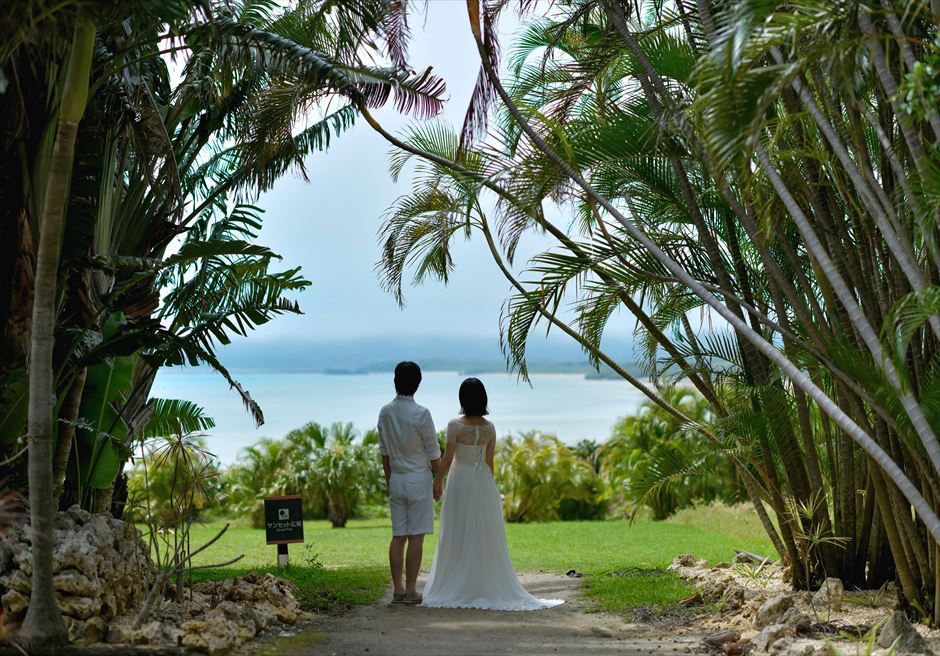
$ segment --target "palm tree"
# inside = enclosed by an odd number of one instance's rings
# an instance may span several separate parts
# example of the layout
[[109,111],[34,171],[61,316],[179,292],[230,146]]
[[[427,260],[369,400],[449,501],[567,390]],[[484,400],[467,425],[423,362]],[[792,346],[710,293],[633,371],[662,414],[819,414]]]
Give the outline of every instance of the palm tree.
[[[806,559],[796,532],[843,537],[846,544],[822,544],[811,568],[794,568],[794,584],[809,587],[826,572],[864,583],[869,557],[890,548],[905,597],[920,601],[934,576],[935,546],[940,538],[935,398],[937,332],[935,217],[938,202],[932,171],[940,132],[935,88],[914,73],[936,58],[937,16],[926,2],[762,4],[740,3],[624,3],[572,0],[530,24],[510,53],[508,84],[497,76],[494,23],[501,3],[467,3],[484,75],[464,130],[459,136],[439,126],[416,126],[401,140],[372,124],[403,152],[392,157],[393,174],[411,157],[420,157],[416,190],[389,210],[382,263],[391,289],[398,290],[409,263],[416,262],[418,278],[449,275],[451,241],[458,232],[478,230],[515,291],[504,311],[503,338],[511,362],[525,372],[525,343],[542,320],[577,340],[593,360],[609,362],[602,348],[604,329],[621,308],[634,317],[649,374],[665,383],[684,377],[709,401],[715,419],[694,427],[708,442],[729,455],[759,514],[766,502],[780,521],[761,520],[782,555],[801,565]],[[507,269],[521,234],[539,227],[557,241],[519,276]],[[482,146],[474,146],[480,124],[495,101],[499,123]],[[674,418],[685,414],[635,378],[631,382]],[[573,297],[573,320],[560,320],[561,299]],[[794,512],[797,507],[814,508],[809,528]],[[869,584],[892,573],[870,565]],[[567,228],[549,218],[559,211],[571,217]],[[818,490],[825,490],[824,503],[810,503]],[[696,314],[717,320],[693,325]]]
[[633,504],[632,517],[645,505],[651,509],[655,520],[665,519],[677,511],[698,502],[710,502],[716,499],[733,503],[741,499],[740,482],[721,445],[707,440],[695,429],[695,425],[707,425],[715,421],[709,404],[692,389],[677,387],[663,392],[669,403],[683,412],[691,421],[684,422],[647,401],[632,415],[625,417],[614,426],[611,437],[602,447],[598,458],[602,475],[613,497],[622,504]]
[[33,564],[30,603],[20,633],[21,639],[28,645],[63,644],[67,639],[67,630],[56,605],[52,576],[54,506],[52,494],[53,406],[53,334],[56,321],[55,308],[58,267],[69,182],[78,127],[87,103],[90,70],[96,30],[94,22],[87,16],[79,15],[76,21],[63,89],[57,129],[46,186],[40,236],[37,248],[36,276],[33,297],[32,329],[29,376],[29,490]]
[[327,500],[327,514],[333,528],[343,528],[358,505],[371,489],[378,487],[380,475],[378,451],[375,444],[368,444],[363,441],[356,443],[358,434],[350,423],[334,423],[329,429],[326,440],[310,464],[313,483]]
[[[70,4],[25,3],[4,27],[0,58],[6,90],[3,168],[5,209],[0,226],[17,250],[3,268],[4,303],[0,336],[16,348],[4,348],[0,370],[0,399],[6,406],[0,428],[0,444],[14,453],[25,426],[24,399],[29,398],[29,471],[36,553],[34,594],[24,635],[31,640],[57,642],[65,635],[52,601],[51,570],[52,495],[66,503],[77,501],[99,511],[110,511],[113,484],[153,406],[148,400],[150,385],[159,366],[205,363],[216,368],[240,393],[258,423],[262,412],[216,358],[214,348],[283,312],[300,311],[280,295],[307,286],[296,270],[270,271],[277,254],[244,241],[255,236],[257,212],[235,204],[236,196],[257,194],[310,152],[327,147],[330,137],[351,125],[358,107],[376,107],[393,98],[399,109],[426,115],[439,109],[444,86],[428,72],[413,75],[405,66],[375,67],[359,46],[375,34],[396,41],[387,3],[377,1],[299,2],[283,10],[269,3],[191,3],[151,0],[128,7],[83,2],[80,13]],[[185,51],[189,54],[182,84],[171,90],[164,54]],[[296,135],[293,129],[315,104],[329,101],[340,109]],[[32,302],[32,348],[25,348],[22,303]],[[65,430],[57,431],[51,398],[69,398],[62,408]],[[31,236],[39,228],[35,285],[31,284]],[[182,233],[187,237],[182,253],[166,259],[169,244]],[[174,297],[161,308],[159,289],[173,284]],[[99,418],[90,431],[80,419],[86,411]],[[69,60],[65,85],[58,84],[58,67]],[[59,264],[59,240],[65,235],[65,251]],[[46,122],[59,124],[58,132],[47,130]],[[199,284],[186,284],[194,270]],[[76,451],[83,462],[68,462]],[[30,385],[24,374],[28,358]]]

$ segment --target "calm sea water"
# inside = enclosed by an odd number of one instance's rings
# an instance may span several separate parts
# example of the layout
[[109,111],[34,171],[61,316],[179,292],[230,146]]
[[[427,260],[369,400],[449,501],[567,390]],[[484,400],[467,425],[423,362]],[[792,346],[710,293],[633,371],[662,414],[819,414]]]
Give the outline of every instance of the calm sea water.
[[[152,393],[155,397],[188,399],[201,405],[217,424],[208,437],[209,449],[227,464],[236,460],[238,451],[263,436],[279,437],[311,420],[326,426],[336,421],[350,421],[361,431],[373,428],[380,407],[395,396],[390,374],[334,375],[315,373],[239,373],[233,374],[261,405],[265,415],[265,424],[256,430],[240,399],[217,374],[196,370],[185,371],[165,369],[158,374]],[[617,419],[633,412],[645,398],[622,380],[587,380],[581,375],[533,375],[531,387],[508,374],[477,375],[487,385],[490,413],[499,435],[534,429],[555,434],[566,443],[572,444],[583,438],[605,440]],[[454,372],[425,372],[416,400],[430,409],[438,429],[442,429],[458,412],[457,390],[464,376]]]

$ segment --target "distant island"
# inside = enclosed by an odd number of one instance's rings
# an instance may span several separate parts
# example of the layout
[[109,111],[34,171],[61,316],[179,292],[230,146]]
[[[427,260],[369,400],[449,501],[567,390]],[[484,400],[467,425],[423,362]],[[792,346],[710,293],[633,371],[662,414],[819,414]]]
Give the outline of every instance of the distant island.
[[[451,336],[421,338],[400,337],[377,340],[320,341],[282,340],[275,342],[234,343],[223,350],[221,359],[231,371],[313,372],[334,375],[357,375],[392,371],[397,362],[407,359],[416,360],[425,371],[455,371],[467,376],[508,371],[507,363],[499,349],[498,340],[478,337],[459,338]],[[604,364],[598,371],[589,363],[585,355],[575,344],[566,342],[548,342],[544,344],[535,343],[530,349],[527,365],[530,374],[562,374],[583,375],[589,379],[612,379],[620,377]],[[635,362],[631,343],[616,343],[606,350],[631,373],[640,377],[645,375]]]
[[[593,380],[616,379],[621,378],[618,374],[604,364],[599,371],[586,362],[532,362],[528,364],[529,374],[549,374],[584,375],[586,379]],[[464,376],[473,376],[485,374],[507,372],[506,362],[493,362],[489,363],[461,361],[449,361],[441,359],[423,362],[422,367],[426,372],[455,371]],[[330,375],[361,375],[373,373],[384,373],[395,367],[394,363],[382,362],[367,366],[354,368],[330,367],[311,371],[315,373],[322,373]],[[624,364],[624,368],[634,375],[641,377],[646,375],[634,365]]]

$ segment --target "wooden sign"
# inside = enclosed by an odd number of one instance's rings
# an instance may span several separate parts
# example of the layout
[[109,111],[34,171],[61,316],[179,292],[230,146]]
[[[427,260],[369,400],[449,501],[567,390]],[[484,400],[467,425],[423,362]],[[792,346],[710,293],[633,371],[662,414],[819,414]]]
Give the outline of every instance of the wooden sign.
[[266,539],[268,544],[281,544],[300,543],[304,542],[302,509],[301,496],[297,495],[264,497]]

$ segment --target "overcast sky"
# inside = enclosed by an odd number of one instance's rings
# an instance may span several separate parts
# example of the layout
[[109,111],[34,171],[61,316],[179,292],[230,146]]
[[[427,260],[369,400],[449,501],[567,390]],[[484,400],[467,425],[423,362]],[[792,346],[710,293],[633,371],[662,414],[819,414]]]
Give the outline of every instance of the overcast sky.
[[[305,316],[279,318],[259,331],[257,338],[265,341],[286,336],[322,340],[409,335],[497,336],[500,305],[510,292],[507,283],[491,260],[483,239],[458,243],[456,250],[457,271],[447,287],[436,282],[407,290],[407,308],[401,311],[392,297],[380,288],[374,266],[380,254],[377,234],[384,210],[411,186],[407,175],[396,186],[388,174],[389,145],[362,121],[334,142],[328,152],[310,157],[306,163],[310,182],[289,173],[257,202],[267,212],[259,241],[283,255],[285,266],[301,265],[305,276],[314,284],[299,297]],[[479,61],[467,22],[464,0],[430,0],[426,18],[414,15],[411,62],[418,71],[432,64],[435,72],[446,80],[449,98],[443,118],[459,127],[476,79]],[[379,119],[396,134],[412,119],[398,116],[391,106],[376,113]],[[522,245],[520,263],[546,243],[533,235]],[[503,29],[513,33],[520,28],[513,16],[508,16]]]

